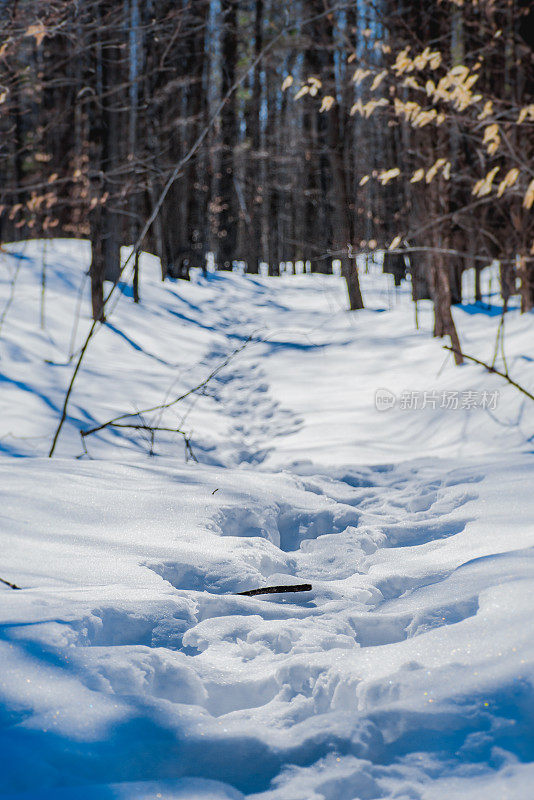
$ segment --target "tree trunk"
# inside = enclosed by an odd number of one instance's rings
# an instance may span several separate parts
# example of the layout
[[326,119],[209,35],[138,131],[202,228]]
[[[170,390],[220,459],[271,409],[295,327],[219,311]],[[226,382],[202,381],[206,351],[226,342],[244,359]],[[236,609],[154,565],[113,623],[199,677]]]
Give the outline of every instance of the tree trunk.
[[[237,200],[234,182],[234,149],[238,136],[238,130],[235,91],[227,100],[221,112],[221,152],[219,190],[221,209],[219,217],[219,229],[218,268],[222,270],[232,270],[233,262],[236,258],[238,218]],[[223,97],[230,91],[235,82],[236,76],[237,48],[237,7],[236,0],[221,0],[221,8],[223,23],[222,43],[221,44],[222,72],[221,93]]]
[[[93,169],[97,177],[93,184],[93,199],[94,207],[90,213],[90,232],[92,247],[92,260],[90,268],[93,316],[95,320],[103,320],[103,280],[117,282],[120,277],[120,235],[118,215],[110,209],[110,193],[113,189],[106,174],[119,162],[119,113],[116,109],[119,103],[116,93],[119,82],[120,49],[115,43],[104,47],[98,37],[98,32],[94,43],[97,101],[92,109]],[[108,25],[114,4],[102,1],[97,7],[97,13],[101,21],[105,20]]]
[[104,298],[103,293],[105,265],[104,260],[102,226],[102,208],[98,205],[90,214],[90,224],[92,256],[90,267],[92,314],[94,320],[104,322]]
[[[249,227],[247,265],[247,271],[253,274],[258,274],[261,255],[261,211],[260,204],[263,188],[258,177],[259,156],[261,145],[261,96],[262,92],[261,79],[261,64],[259,61],[254,68],[252,82],[252,94],[250,108],[249,134],[250,143],[248,179],[251,187],[249,207],[251,216]],[[263,19],[264,5],[263,0],[256,0],[255,5],[254,28],[254,57],[258,58],[262,50],[263,44]]]
[[[130,0],[130,9],[126,1],[125,10],[127,17],[129,12],[129,79],[130,83],[129,92],[129,128],[128,132],[129,144],[129,151],[128,156],[131,162],[133,180],[129,207],[130,215],[130,238],[133,246],[136,241],[139,233],[138,210],[138,199],[136,187],[137,131],[138,108],[139,102],[139,88],[138,81],[140,62],[140,52],[139,29],[140,25],[139,0]],[[139,303],[140,299],[139,288],[139,253],[136,253],[134,263],[133,288],[133,298],[135,303]]]
[[441,338],[449,335],[454,353],[455,364],[459,365],[463,363],[460,341],[452,315],[451,304],[451,293],[449,279],[449,271],[441,253],[436,253],[433,258],[432,267],[432,275],[434,310],[434,336]]
[[482,302],[481,279],[481,270],[479,267],[475,267],[475,284],[474,288],[475,294],[475,302],[478,303]]
[[520,279],[521,313],[530,312],[534,307],[534,277],[532,273],[532,269],[529,265],[524,255],[520,255],[518,258],[518,272]]
[[[333,207],[332,222],[332,243],[334,252],[347,252],[352,241],[351,221],[352,222],[347,191],[348,176],[345,174],[342,147],[339,135],[339,116],[337,106],[331,110],[329,118],[329,152],[332,177],[332,203]],[[360,286],[356,259],[342,253],[341,258],[342,274],[346,281],[349,299],[350,310],[359,310],[365,308]]]

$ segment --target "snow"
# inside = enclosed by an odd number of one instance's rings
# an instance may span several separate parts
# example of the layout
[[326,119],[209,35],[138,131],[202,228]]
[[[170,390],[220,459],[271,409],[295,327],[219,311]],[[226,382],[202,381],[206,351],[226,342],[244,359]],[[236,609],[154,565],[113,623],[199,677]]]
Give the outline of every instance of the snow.
[[[406,284],[397,293],[377,270],[361,276],[368,311],[347,314],[343,282],[336,276],[299,275],[276,278],[194,273],[192,282],[160,283],[156,259],[142,257],[141,306],[133,305],[128,287],[89,348],[53,460],[46,457],[75,360],[68,360],[88,329],[87,243],[59,240],[8,245],[0,255],[0,553],[0,577],[23,587],[17,592],[0,583],[0,798],[41,800],[149,800],[354,800],[529,799],[534,775],[534,640],[532,636],[534,549],[532,490],[532,401],[474,363],[457,369],[432,336],[430,304],[422,303],[417,331]],[[153,447],[141,431],[108,428],[86,438],[87,456],[78,433],[116,416],[168,402],[197,385],[240,347],[204,389],[163,412],[148,412],[144,419],[186,431],[198,463],[185,459],[183,436],[158,431]],[[497,311],[468,303],[454,312],[465,352],[492,361],[499,318]],[[511,310],[505,324],[505,354],[510,374],[531,391],[534,383],[530,316]],[[249,597],[236,594],[249,588],[311,582],[311,592]],[[438,393],[424,408],[401,408],[402,392]],[[396,393],[396,407],[381,412],[374,407],[377,388]],[[496,407],[462,407],[468,392],[492,395]],[[459,408],[440,408],[443,392],[458,392]],[[42,260],[45,264],[44,323],[41,327]]]

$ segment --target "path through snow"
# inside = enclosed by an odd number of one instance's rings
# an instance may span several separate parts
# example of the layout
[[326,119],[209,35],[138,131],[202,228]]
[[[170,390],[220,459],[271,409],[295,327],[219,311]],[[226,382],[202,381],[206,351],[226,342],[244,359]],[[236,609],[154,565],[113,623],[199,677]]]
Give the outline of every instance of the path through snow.
[[[131,437],[105,432],[88,447],[97,460],[38,458],[39,440],[2,439],[12,448],[38,448],[32,459],[4,455],[0,463],[2,573],[25,588],[19,593],[3,587],[0,629],[0,796],[14,800],[178,799],[327,800],[528,798],[534,775],[532,593],[534,558],[531,493],[532,455],[524,435],[533,413],[512,395],[500,414],[377,412],[368,398],[384,380],[417,385],[495,387],[495,378],[473,370],[418,373],[436,344],[412,331],[408,308],[392,310],[393,321],[373,311],[352,324],[337,309],[339,284],[295,278],[276,281],[218,277],[176,290],[148,283],[136,327],[120,304],[115,331],[103,331],[87,368],[85,405],[76,400],[63,447],[68,456],[77,449],[76,426],[122,410],[129,392],[142,407],[157,397],[153,384],[180,390],[208,373],[251,334],[254,341],[222,370],[186,411],[199,464],[181,464],[172,438],[158,440],[161,457],[149,460]],[[50,345],[14,303],[12,326],[4,329],[3,375],[20,406],[51,422],[61,391],[42,362]],[[297,595],[238,596],[237,592],[266,585],[311,581],[313,591]],[[55,348],[68,339],[61,315],[63,275],[58,276],[57,295],[49,310]],[[184,372],[176,375],[180,337],[168,342],[173,323],[189,345]],[[469,318],[464,328],[473,346],[487,338],[487,326]],[[518,343],[511,362],[520,363],[526,328],[519,318],[509,340]],[[142,378],[148,350],[152,373]],[[366,458],[375,437],[374,458]]]

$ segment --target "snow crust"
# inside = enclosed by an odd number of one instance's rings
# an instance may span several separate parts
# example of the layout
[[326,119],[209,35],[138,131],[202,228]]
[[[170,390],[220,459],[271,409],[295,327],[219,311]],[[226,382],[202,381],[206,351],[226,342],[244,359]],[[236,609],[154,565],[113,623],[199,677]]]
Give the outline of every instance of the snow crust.
[[[58,240],[10,245],[0,255],[0,577],[23,588],[17,592],[0,583],[0,798],[42,800],[187,800],[411,800],[531,798],[534,775],[534,701],[532,444],[534,407],[526,397],[475,364],[457,369],[431,334],[431,307],[423,302],[417,331],[405,284],[398,293],[375,270],[361,276],[368,311],[349,315],[341,278],[320,276],[250,277],[195,273],[192,282],[160,283],[156,259],[142,257],[142,305],[133,305],[127,288],[93,343],[78,381],[55,459],[46,458],[73,365],[69,358],[89,328],[88,243]],[[146,421],[185,429],[198,462],[185,462],[182,436],[158,432],[153,445],[140,431],[108,428],[88,438],[84,456],[79,431],[129,412],[162,404],[198,385],[232,352],[246,344],[203,390],[164,412],[147,413]],[[375,408],[375,390],[499,393],[496,408]],[[499,318],[496,309],[470,304],[454,310],[465,352],[491,362]],[[505,325],[505,357],[511,374],[533,391],[532,316],[511,311]],[[312,592],[246,597],[235,593],[262,586],[311,582]],[[46,294],[42,305],[43,262]]]

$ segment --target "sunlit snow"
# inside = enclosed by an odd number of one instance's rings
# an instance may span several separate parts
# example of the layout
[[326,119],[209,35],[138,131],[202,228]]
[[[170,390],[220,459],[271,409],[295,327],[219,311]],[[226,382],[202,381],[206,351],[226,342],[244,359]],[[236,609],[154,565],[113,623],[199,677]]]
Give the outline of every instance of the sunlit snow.
[[[474,363],[458,368],[433,336],[430,303],[420,303],[418,331],[405,283],[397,293],[377,266],[361,276],[367,310],[348,314],[342,278],[304,274],[274,278],[195,272],[192,282],[160,282],[155,258],[142,258],[141,305],[133,305],[128,286],[88,350],[53,460],[47,457],[75,359],[89,323],[88,243],[64,241],[7,245],[0,255],[0,578],[22,587],[18,592],[0,583],[0,797],[16,800],[153,800],[326,800],[530,798],[534,775],[534,614],[533,401]],[[454,311],[465,353],[492,362],[499,309],[469,304]],[[532,316],[510,311],[504,328],[508,370],[533,391]],[[239,349],[203,390],[164,411],[143,414],[146,424],[182,429],[190,442],[189,455],[180,434],[107,428],[81,441],[80,432],[123,414],[159,406],[195,387]],[[311,592],[250,597],[236,595],[249,588],[311,582]],[[376,390],[395,394],[395,407],[377,411]],[[409,394],[416,392],[420,407],[409,408]]]

